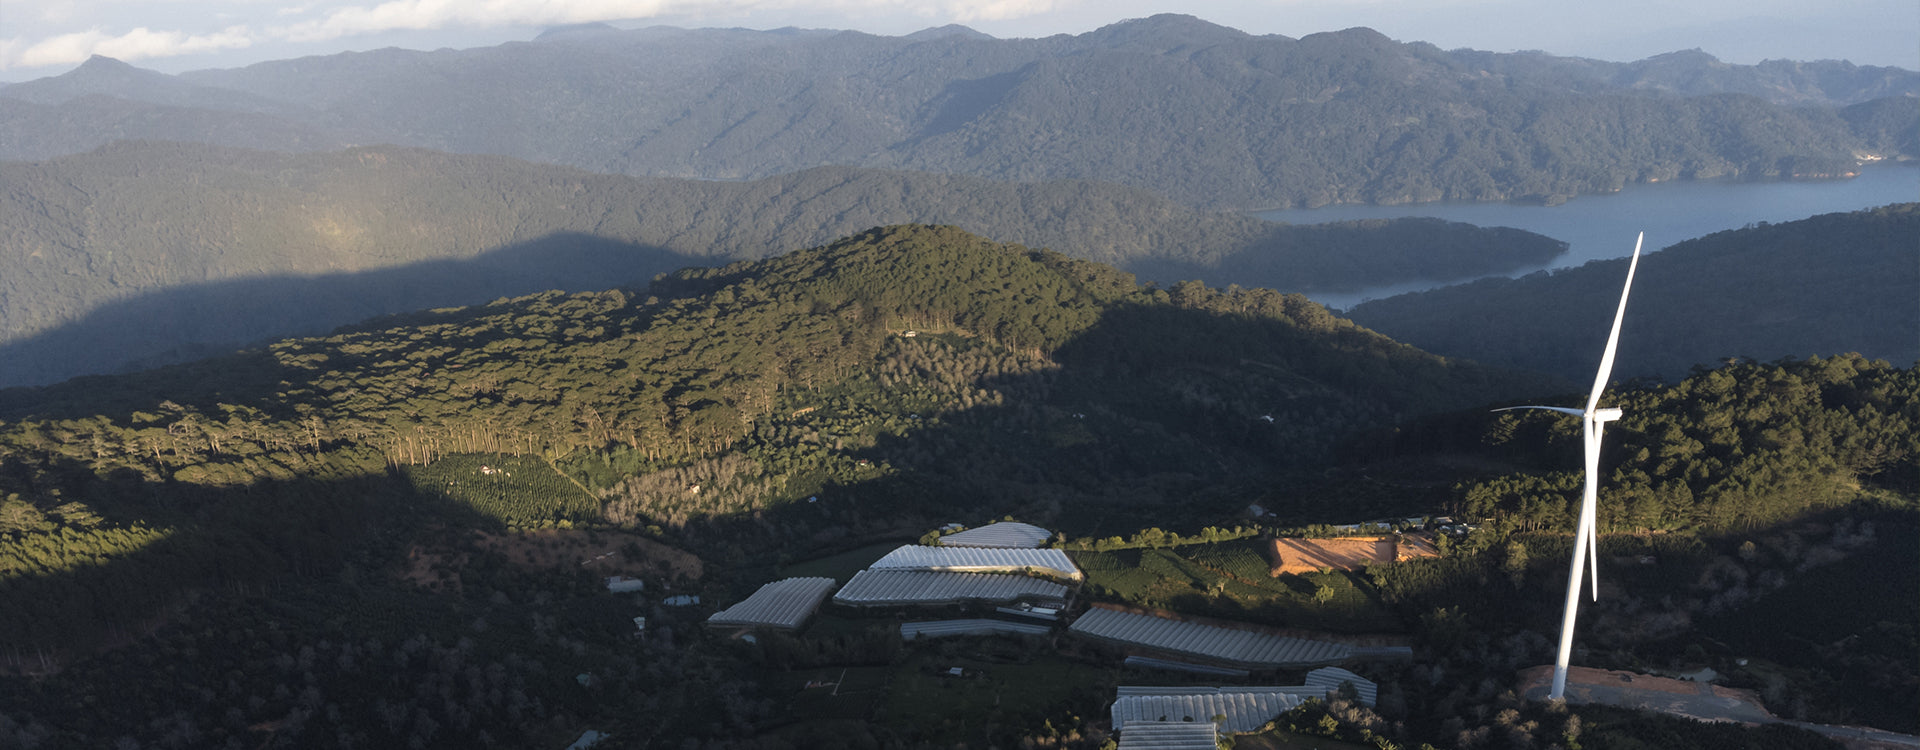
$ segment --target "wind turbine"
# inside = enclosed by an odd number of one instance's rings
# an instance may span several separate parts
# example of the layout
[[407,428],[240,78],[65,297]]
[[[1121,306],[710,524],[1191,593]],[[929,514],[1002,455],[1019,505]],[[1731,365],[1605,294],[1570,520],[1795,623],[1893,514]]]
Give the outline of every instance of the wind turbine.
[[1558,651],[1549,700],[1560,700],[1564,698],[1580,586],[1584,568],[1591,564],[1592,596],[1597,602],[1597,555],[1596,504],[1599,459],[1603,424],[1622,418],[1622,411],[1617,408],[1599,408],[1599,400],[1609,381],[1628,297],[1644,239],[1642,231],[1636,241],[1622,293],[1595,380],[1584,410],[1547,406],[1518,406],[1495,410],[1540,409],[1573,415],[1582,419],[1585,476],[1583,500],[1577,528]]

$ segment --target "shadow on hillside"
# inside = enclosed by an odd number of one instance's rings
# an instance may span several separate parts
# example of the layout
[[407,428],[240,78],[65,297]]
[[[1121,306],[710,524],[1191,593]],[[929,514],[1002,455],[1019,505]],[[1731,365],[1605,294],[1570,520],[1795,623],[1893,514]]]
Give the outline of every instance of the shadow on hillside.
[[691,257],[657,247],[616,241],[578,233],[558,233],[459,260],[435,260],[392,268],[315,276],[278,276],[220,281],[151,291],[100,307],[66,325],[0,346],[0,387],[48,384],[80,375],[133,371],[225,353],[256,341],[315,334],[377,316],[432,308],[480,304],[504,296],[517,296],[549,290],[588,291],[644,282],[656,275],[690,265],[704,265],[718,259]]
[[818,502],[789,502],[746,514],[705,515],[684,532],[700,547],[784,548],[794,554],[820,554],[835,542],[919,534],[955,520],[971,525],[1009,514],[1079,536],[1132,533],[1147,526],[1166,526],[1186,533],[1244,522],[1247,503],[1259,502],[1291,523],[1332,523],[1429,512],[1446,483],[1428,492],[1331,476],[1328,468],[1344,463],[1347,439],[1415,414],[1470,407],[1559,389],[1559,383],[1538,376],[1439,360],[1328,318],[1317,328],[1272,318],[1157,305],[1117,306],[1052,355],[1049,366],[1023,368],[1000,346],[950,332],[891,337],[881,359],[920,362],[925,368],[980,372],[968,385],[999,396],[975,395],[959,408],[917,407],[911,386],[850,398],[830,391],[754,429],[770,434],[813,433],[828,444],[847,441],[839,460],[859,467],[839,470],[818,492]]
[[[0,579],[0,673],[15,670],[38,671],[76,653],[122,644],[187,612],[187,601],[205,592],[260,594],[300,582],[346,582],[391,574],[397,567],[399,545],[411,533],[445,526],[486,528],[492,523],[475,509],[435,493],[418,491],[404,476],[392,471],[329,479],[307,477],[221,486],[154,480],[129,467],[100,471],[83,462],[55,457],[33,473],[16,464],[0,476],[0,485],[29,486],[88,504],[109,529],[143,528],[158,531],[146,544],[126,548],[122,531],[89,537],[71,526],[52,536],[72,565],[49,572],[33,571]],[[38,565],[60,558],[31,556]]]

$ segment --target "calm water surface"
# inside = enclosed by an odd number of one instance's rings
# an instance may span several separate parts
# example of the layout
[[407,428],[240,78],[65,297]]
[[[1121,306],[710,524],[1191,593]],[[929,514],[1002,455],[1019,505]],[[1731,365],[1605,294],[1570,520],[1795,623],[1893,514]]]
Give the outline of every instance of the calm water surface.
[[[1522,269],[1508,275],[1518,276],[1544,269],[1578,266],[1592,260],[1623,257],[1631,253],[1636,233],[1646,231],[1646,251],[1654,251],[1688,239],[1760,222],[1780,223],[1827,213],[1849,211],[1901,202],[1920,201],[1920,167],[1880,166],[1864,169],[1860,176],[1849,180],[1755,183],[1725,182],[1679,182],[1631,186],[1616,194],[1579,197],[1556,207],[1496,203],[1426,204],[1399,206],[1344,206],[1259,212],[1261,219],[1302,224],[1374,218],[1429,216],[1484,226],[1506,226],[1527,230],[1568,242],[1570,251],[1545,266]],[[1412,282],[1341,293],[1309,293],[1310,298],[1336,309],[1347,309],[1360,302],[1440,286],[1437,282]]]

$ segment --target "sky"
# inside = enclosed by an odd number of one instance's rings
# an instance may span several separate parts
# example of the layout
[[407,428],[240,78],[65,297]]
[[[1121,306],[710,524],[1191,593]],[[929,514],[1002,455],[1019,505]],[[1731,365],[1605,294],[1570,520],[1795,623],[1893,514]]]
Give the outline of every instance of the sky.
[[1255,34],[1303,35],[1367,25],[1399,41],[1426,41],[1447,49],[1466,47],[1497,52],[1529,50],[1615,61],[1631,61],[1670,51],[1700,48],[1728,63],[1751,64],[1766,59],[1835,59],[1920,70],[1920,2],[1913,0],[1319,0],[882,0],[0,0],[0,81],[27,80],[66,72],[96,53],[162,72],[243,66],[258,61],[388,47],[426,50],[488,46],[531,38],[548,26],[601,21],[627,28],[646,26],[851,29],[892,36],[956,22],[1003,39],[1081,33],[1121,20],[1177,11]]

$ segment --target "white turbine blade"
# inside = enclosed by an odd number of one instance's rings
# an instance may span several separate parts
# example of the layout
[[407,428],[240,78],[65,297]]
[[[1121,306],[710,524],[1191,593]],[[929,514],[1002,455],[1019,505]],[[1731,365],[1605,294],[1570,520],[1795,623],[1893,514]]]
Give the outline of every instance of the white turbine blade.
[[1591,563],[1590,575],[1592,582],[1591,596],[1593,601],[1598,602],[1598,582],[1597,561],[1598,557],[1597,540],[1597,517],[1594,522],[1595,528],[1588,538],[1590,546],[1589,559]]
[[1630,263],[1627,276],[1593,388],[1587,403],[1586,412],[1591,413],[1596,409],[1602,393],[1608,383],[1615,358],[1616,349],[1629,294],[1644,238],[1644,232],[1640,232]]
[[1585,412],[1580,410],[1566,407],[1530,405],[1526,406],[1516,406],[1491,410],[1497,412],[1502,411],[1526,409],[1533,409],[1553,411],[1574,416],[1585,416]]
[[1589,546],[1586,538],[1589,530],[1585,522],[1576,523],[1577,529],[1570,570],[1570,578],[1565,600],[1562,626],[1557,650],[1554,675],[1549,695],[1550,700],[1563,700],[1572,646],[1574,627],[1578,604],[1578,595],[1585,566],[1583,557]]
[[1597,557],[1597,489],[1602,430],[1602,422],[1590,419],[1584,432],[1587,443],[1584,447],[1586,455],[1582,516],[1582,521],[1586,528],[1586,538],[1590,546],[1588,558],[1590,562],[1591,596],[1596,602],[1598,592]]

